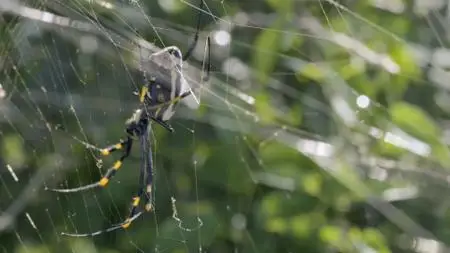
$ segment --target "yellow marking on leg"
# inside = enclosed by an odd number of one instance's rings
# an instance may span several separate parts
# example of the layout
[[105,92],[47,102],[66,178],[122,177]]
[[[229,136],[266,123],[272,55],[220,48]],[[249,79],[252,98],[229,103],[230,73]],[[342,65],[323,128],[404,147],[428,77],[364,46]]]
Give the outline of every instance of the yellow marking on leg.
[[180,101],[181,99],[181,97],[179,96],[175,98],[174,98],[171,103],[174,104]]
[[104,187],[108,184],[109,180],[108,178],[104,177],[99,181],[99,185],[102,187]]
[[159,112],[161,111],[162,107],[160,107],[156,110],[155,115],[156,116],[158,116]]
[[[151,212],[153,210],[153,206],[152,203],[146,203],[145,207],[144,207],[147,212]],[[148,185],[147,186],[146,191],[148,195],[149,198],[151,198],[152,190],[152,185],[150,184]]]
[[101,154],[105,156],[109,155],[110,153],[111,152],[107,149],[104,149],[100,150]]
[[139,99],[141,103],[144,102],[145,96],[146,95],[148,91],[148,87],[144,86],[141,88],[140,96]]
[[122,163],[121,161],[116,161],[114,165],[113,164],[113,169],[116,170],[117,170],[121,167]]
[[123,227],[121,228],[127,229],[129,227],[131,223],[130,219],[127,219],[124,224],[120,225]]
[[114,148],[117,149],[122,149],[123,147],[122,143],[118,143],[114,145]]
[[133,201],[132,206],[134,207],[138,206],[140,201],[140,197],[137,197],[133,198]]

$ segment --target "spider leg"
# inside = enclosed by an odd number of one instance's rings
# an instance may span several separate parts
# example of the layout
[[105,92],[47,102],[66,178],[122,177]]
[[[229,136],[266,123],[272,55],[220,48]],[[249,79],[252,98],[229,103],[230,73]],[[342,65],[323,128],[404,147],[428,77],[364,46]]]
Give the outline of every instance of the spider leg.
[[62,232],[61,235],[63,235],[73,237],[87,237],[96,236],[104,233],[111,232],[115,230],[128,227],[127,223],[128,224],[129,224],[135,220],[144,213],[141,211],[139,212],[138,212],[131,217],[125,221],[121,223],[115,225],[107,229],[103,230],[95,231],[97,232],[79,234],[77,233],[70,233]]
[[[60,189],[50,189],[46,188],[46,190],[57,192],[67,193],[72,192],[77,192],[86,190],[98,187],[106,187],[111,178],[112,178],[121,167],[123,162],[130,154],[131,149],[133,140],[129,135],[125,141],[121,144],[121,148],[125,148],[123,154],[105,174],[98,182],[82,186],[76,188]],[[104,149],[105,153],[101,152],[105,155],[110,154],[106,152],[111,152],[118,149],[113,144],[110,151],[108,148]]]
[[[174,130],[172,126],[166,122],[163,121],[155,117],[151,117],[151,119],[163,127],[170,132],[174,132]],[[164,105],[178,102],[180,100],[192,94],[192,93],[190,90],[183,93],[178,97],[177,97],[172,100],[167,102],[168,103],[162,104]],[[156,113],[157,114],[159,113],[157,112],[161,109],[162,105],[158,105],[156,108],[158,109]]]
[[146,74],[144,71],[144,84],[141,88],[141,89],[139,93],[139,99],[140,103],[143,103],[145,100],[147,94],[149,90],[149,87],[155,83],[155,78],[153,77],[148,80],[146,76]]
[[139,187],[137,195],[133,196],[133,201],[131,205],[131,208],[130,213],[128,217],[121,225],[121,227],[125,229],[129,227],[133,221],[133,217],[138,213],[136,213],[143,195],[144,195],[144,179],[146,171],[147,164],[146,161],[146,156],[147,152],[146,147],[148,146],[148,142],[146,132],[148,125],[145,125],[143,133],[138,137],[140,137],[141,155],[141,162],[139,180]]
[[[105,233],[111,232],[115,230],[122,229],[127,229],[135,219],[136,220],[140,215],[144,214],[142,210],[138,210],[140,202],[144,193],[144,179],[146,171],[146,168],[148,168],[148,165],[152,166],[152,160],[150,160],[146,164],[147,158],[147,154],[146,147],[150,147],[147,139],[146,132],[148,125],[144,123],[140,132],[139,136],[141,148],[141,163],[139,179],[139,187],[138,192],[132,199],[131,207],[129,216],[124,221],[109,228],[90,233],[85,233],[81,234],[75,233],[67,233],[63,232],[62,235],[73,237],[87,237],[96,236]],[[151,159],[151,153],[149,158]],[[148,203],[145,207],[147,208]]]
[[211,45],[210,38],[208,35],[207,39],[208,55],[208,63],[206,67],[206,75],[203,81],[205,82],[209,81],[210,76],[211,64]]
[[124,145],[125,145],[126,141],[121,140],[121,141],[117,143],[106,147],[99,150],[102,155],[106,156],[111,154],[112,152],[123,149]]
[[173,127],[169,124],[161,120],[154,117],[151,118],[151,119],[163,127],[170,132],[174,132],[174,131]]
[[153,197],[152,193],[153,175],[153,156],[151,144],[149,140],[151,132],[151,127],[148,135],[145,139],[144,147],[148,148],[148,151],[144,153],[147,155],[146,166],[146,190],[145,194],[146,200],[145,209],[148,213],[149,212],[153,211]]
[[189,47],[185,54],[183,55],[182,60],[185,61],[190,57],[197,44],[199,36],[199,32],[200,28],[201,20],[203,9],[204,4],[203,0],[200,0],[200,4],[199,7],[200,11],[198,17],[196,28],[196,32],[194,37],[194,41],[192,43]]

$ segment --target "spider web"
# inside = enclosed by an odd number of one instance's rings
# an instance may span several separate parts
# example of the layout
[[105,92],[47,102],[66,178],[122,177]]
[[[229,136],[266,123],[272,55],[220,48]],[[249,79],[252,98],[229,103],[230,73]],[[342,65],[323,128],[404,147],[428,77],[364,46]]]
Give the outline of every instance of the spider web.
[[[177,1],[63,1],[21,2],[9,0],[1,2],[0,67],[1,150],[0,163],[0,250],[8,252],[308,252],[446,252],[448,202],[443,195],[448,192],[448,152],[446,134],[448,107],[446,44],[448,15],[444,1],[287,1],[266,1],[262,5],[229,1],[205,1],[205,10],[200,10],[197,2]],[[125,231],[119,230],[92,238],[69,238],[61,236],[61,232],[86,233],[108,228],[123,221],[128,214],[131,198],[137,192],[140,161],[139,149],[136,144],[130,157],[105,189],[69,194],[45,192],[44,187],[75,187],[97,181],[117,158],[117,154],[103,158],[95,150],[115,143],[124,136],[124,124],[137,106],[136,93],[144,82],[140,70],[148,67],[147,56],[167,46],[176,45],[185,51],[193,38],[197,14],[203,12],[199,43],[183,71],[201,101],[198,111],[181,106],[171,121],[175,129],[173,135],[154,123],[150,134],[154,161],[154,212],[142,215]],[[207,58],[206,36],[211,36],[211,77],[208,83],[201,82]],[[418,19],[410,22],[404,15]]]

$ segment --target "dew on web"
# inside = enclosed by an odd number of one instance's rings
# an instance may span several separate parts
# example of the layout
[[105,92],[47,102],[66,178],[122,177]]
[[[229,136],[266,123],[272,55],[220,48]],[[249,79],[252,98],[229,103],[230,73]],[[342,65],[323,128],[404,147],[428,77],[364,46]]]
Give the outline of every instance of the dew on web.
[[176,199],[173,197],[171,197],[172,213],[172,218],[177,222],[177,226],[181,229],[185,231],[190,232],[195,231],[199,229],[203,226],[203,222],[198,216],[197,218],[197,222],[198,222],[197,226],[196,226],[192,228],[188,228],[183,226],[183,222],[178,216],[178,211],[176,205]]
[[6,92],[3,88],[1,84],[0,85],[0,99],[2,99],[6,97]]
[[18,182],[19,180],[19,179],[15,173],[12,167],[10,166],[12,165],[6,164],[6,167],[14,180],[14,181]]

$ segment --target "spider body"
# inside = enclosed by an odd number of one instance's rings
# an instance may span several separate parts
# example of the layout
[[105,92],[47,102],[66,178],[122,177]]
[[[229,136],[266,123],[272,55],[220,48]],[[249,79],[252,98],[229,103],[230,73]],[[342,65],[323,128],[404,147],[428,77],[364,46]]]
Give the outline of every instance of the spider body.
[[182,99],[188,107],[194,109],[198,108],[199,102],[191,90],[182,72],[182,67],[183,59],[181,55],[181,51],[175,46],[169,46],[155,53],[150,56],[150,63],[153,64],[152,69],[156,69],[159,70],[151,74],[148,80],[148,85],[143,87],[139,95],[140,102],[143,103],[147,116],[172,132],[174,130],[166,122],[172,118],[179,103]]
[[[151,145],[149,140],[151,128],[151,122],[156,122],[173,133],[173,128],[169,125],[168,121],[172,118],[179,103],[183,101],[191,108],[198,108],[199,102],[190,88],[182,73],[182,65],[190,56],[198,41],[198,37],[201,11],[197,23],[197,29],[194,40],[185,55],[182,55],[180,50],[175,46],[169,46],[151,55],[148,63],[154,65],[150,68],[156,72],[147,73],[143,70],[144,84],[138,93],[139,99],[139,106],[132,115],[126,122],[125,126],[126,138],[117,143],[98,150],[102,155],[107,156],[116,151],[121,150],[122,154],[118,160],[109,168],[100,180],[94,183],[74,188],[62,189],[46,189],[52,191],[65,193],[72,192],[77,192],[99,187],[106,187],[111,179],[119,170],[122,166],[123,162],[130,154],[135,139],[139,139],[141,152],[141,166],[139,172],[139,184],[137,192],[132,199],[130,212],[128,218],[123,222],[113,226],[105,230],[101,230],[96,232],[83,234],[63,233],[64,235],[80,237],[87,236],[93,236],[112,231],[122,228],[126,228],[144,212],[139,208],[141,200],[146,200],[144,207],[145,211],[153,211],[152,193],[153,175],[153,166]],[[207,42],[209,50],[210,45],[210,41],[208,36]],[[200,1],[200,10],[203,6],[203,0]],[[209,63],[207,66],[207,77],[209,73]],[[207,56],[209,61],[210,55]]]

